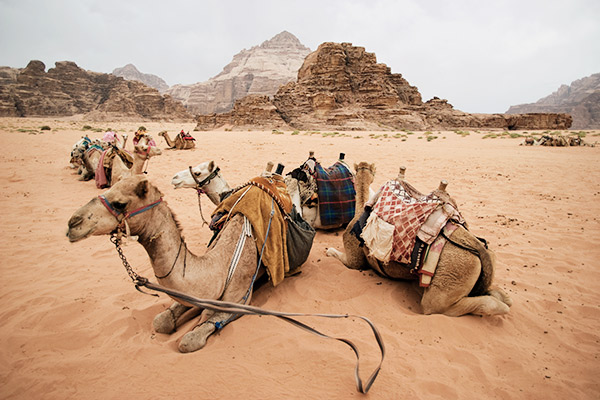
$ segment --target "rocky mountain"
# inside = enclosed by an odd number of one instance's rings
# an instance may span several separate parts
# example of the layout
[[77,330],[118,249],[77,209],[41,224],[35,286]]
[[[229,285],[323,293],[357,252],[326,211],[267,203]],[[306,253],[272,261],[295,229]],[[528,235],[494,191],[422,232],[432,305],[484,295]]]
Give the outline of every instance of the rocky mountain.
[[101,119],[118,117],[178,120],[192,119],[181,103],[174,101],[169,95],[161,95],[157,90],[137,81],[129,81],[114,75],[83,70],[73,62],[68,61],[56,62],[54,67],[45,72],[44,62],[34,60],[29,63],[26,68],[20,69],[5,67],[0,68],[0,116],[26,117],[33,116],[69,116],[77,114],[85,114],[91,119]]
[[237,128],[258,127],[270,129],[284,127],[299,129],[379,130],[410,129],[416,130],[470,128],[531,129],[567,129],[572,121],[571,116],[564,114],[469,114],[455,109],[446,101],[436,97],[424,103],[418,89],[407,82],[400,74],[394,73],[384,64],[377,63],[375,55],[349,43],[328,43],[321,44],[317,50],[307,56],[298,72],[296,81],[290,82],[279,88],[272,100],[267,96],[250,96],[237,102],[230,112],[197,116],[197,129],[206,130],[226,125]]
[[558,90],[534,103],[511,106],[506,113],[510,114],[530,112],[560,112],[570,114],[573,118],[572,129],[600,129],[600,72],[587,77],[574,81],[569,85],[562,85]]
[[132,80],[139,81],[150,87],[157,89],[161,93],[165,92],[170,86],[161,78],[155,75],[151,74],[142,73],[132,64],[128,64],[123,67],[114,69],[112,72],[113,75],[121,77],[127,80]]
[[196,114],[222,113],[231,110],[235,101],[247,95],[274,95],[280,86],[296,79],[297,73],[305,58],[311,52],[293,34],[284,31],[259,45],[240,52],[234,56],[232,61],[224,67],[222,72],[207,81],[188,85],[176,85],[170,88],[166,92],[176,99],[182,102],[191,113]]

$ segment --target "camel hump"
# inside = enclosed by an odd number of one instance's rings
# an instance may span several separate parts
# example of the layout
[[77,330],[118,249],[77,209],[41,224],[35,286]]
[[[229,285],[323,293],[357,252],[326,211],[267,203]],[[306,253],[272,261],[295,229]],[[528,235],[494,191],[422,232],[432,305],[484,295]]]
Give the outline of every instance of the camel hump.
[[459,225],[457,229],[450,235],[449,240],[453,244],[470,252],[479,257],[482,267],[480,275],[475,285],[469,294],[470,297],[483,295],[488,291],[491,285],[493,278],[495,266],[495,256],[493,252],[487,248],[487,243],[482,239],[480,239],[473,235],[470,231]]

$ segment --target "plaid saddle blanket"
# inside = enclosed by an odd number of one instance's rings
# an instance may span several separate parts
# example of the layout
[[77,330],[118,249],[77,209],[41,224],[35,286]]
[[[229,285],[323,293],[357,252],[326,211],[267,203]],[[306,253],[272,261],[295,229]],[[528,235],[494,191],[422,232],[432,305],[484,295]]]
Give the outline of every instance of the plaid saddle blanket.
[[381,190],[380,197],[373,209],[373,213],[388,224],[393,226],[390,260],[405,264],[410,264],[416,237],[418,232],[428,218],[443,202],[433,194],[423,195],[406,182],[393,180],[386,183]]
[[345,163],[339,161],[325,170],[319,163],[316,163],[315,170],[321,223],[323,226],[340,225],[346,224],[351,221],[355,213],[355,202],[356,194],[354,184],[354,178],[351,172]]

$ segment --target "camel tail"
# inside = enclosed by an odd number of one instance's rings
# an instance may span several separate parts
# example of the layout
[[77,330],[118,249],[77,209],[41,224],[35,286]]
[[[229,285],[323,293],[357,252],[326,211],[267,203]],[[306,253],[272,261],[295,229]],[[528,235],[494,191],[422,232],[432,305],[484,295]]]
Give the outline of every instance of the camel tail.
[[488,293],[490,287],[492,283],[494,274],[496,260],[495,255],[491,250],[487,249],[482,245],[480,245],[478,251],[478,255],[480,259],[481,265],[481,271],[478,279],[470,293],[468,297],[480,296]]

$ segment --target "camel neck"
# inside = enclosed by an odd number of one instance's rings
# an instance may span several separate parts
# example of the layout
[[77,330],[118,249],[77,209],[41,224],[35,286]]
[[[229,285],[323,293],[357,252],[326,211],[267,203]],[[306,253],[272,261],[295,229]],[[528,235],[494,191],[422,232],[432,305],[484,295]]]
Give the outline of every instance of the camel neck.
[[143,229],[137,232],[138,238],[138,242],[143,246],[150,257],[155,276],[167,279],[171,279],[178,275],[183,274],[184,265],[195,255],[189,252],[176,223],[167,205],[163,203],[159,205],[153,213],[147,216]]
[[231,189],[227,182],[219,175],[213,179],[206,185],[202,188],[212,202],[216,205],[219,205],[221,201],[221,195],[226,192],[230,191]]

